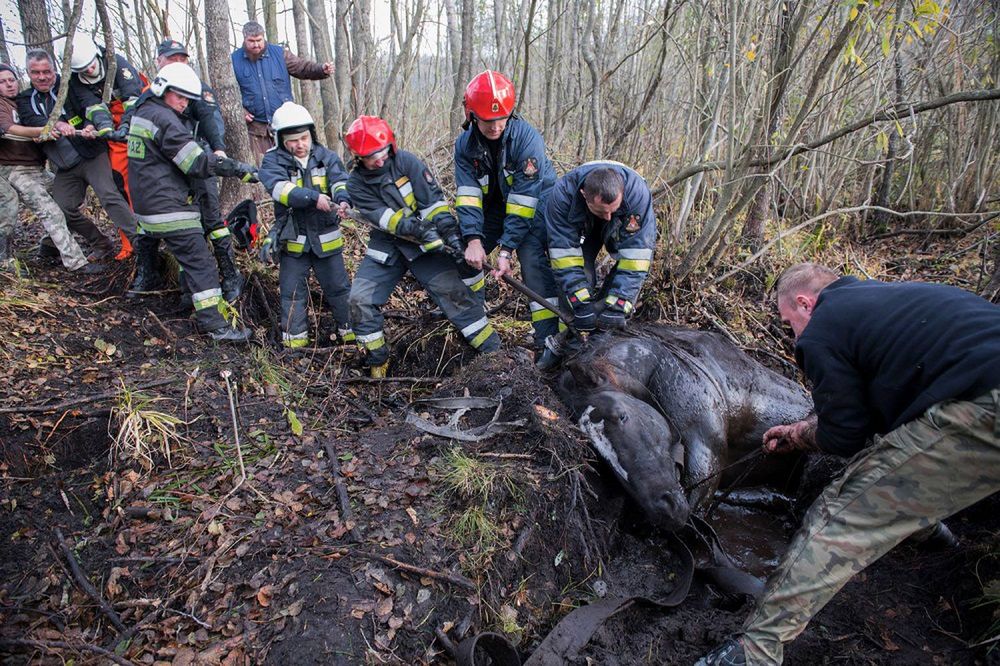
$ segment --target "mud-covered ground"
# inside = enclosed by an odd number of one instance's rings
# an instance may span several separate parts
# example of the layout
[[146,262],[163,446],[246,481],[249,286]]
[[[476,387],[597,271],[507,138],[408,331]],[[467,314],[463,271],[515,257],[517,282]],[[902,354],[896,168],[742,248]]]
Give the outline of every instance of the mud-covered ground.
[[[193,322],[171,291],[132,302],[119,297],[131,277],[129,262],[83,283],[32,258],[27,235],[18,239],[31,279],[0,278],[0,657],[4,663],[130,663],[214,664],[451,663],[437,634],[455,641],[484,629],[505,633],[526,655],[559,619],[600,592],[659,595],[670,589],[678,560],[621,495],[521,346],[528,331],[526,306],[491,292],[506,350],[488,358],[474,358],[408,282],[389,306],[387,332],[394,343],[393,380],[373,383],[362,376],[354,349],[331,346],[329,313],[320,315],[320,344],[298,355],[274,347],[276,292],[274,272],[254,272],[239,310],[257,334],[251,349],[216,345],[194,334]],[[997,653],[975,644],[996,635],[1000,589],[998,500],[992,498],[962,513],[950,522],[962,543],[957,549],[931,552],[905,544],[851,583],[787,651],[788,664],[997,663]],[[595,634],[580,664],[688,664],[737,629],[749,605],[697,580],[685,605],[667,612],[637,605],[612,618]],[[756,573],[771,567],[805,507],[800,503],[778,510],[721,508],[715,523],[730,551]],[[765,363],[787,370],[787,351],[763,301],[728,308],[726,293],[712,292],[689,323],[709,327],[748,320],[759,324],[747,335],[734,324],[728,331]],[[443,427],[466,430],[494,423],[481,441],[450,441],[405,423],[409,413]],[[676,295],[651,298],[644,315],[679,322],[669,304]],[[466,396],[471,407],[444,406],[425,399]],[[152,466],[135,457],[143,442],[153,445]],[[154,435],[167,431],[169,463]]]

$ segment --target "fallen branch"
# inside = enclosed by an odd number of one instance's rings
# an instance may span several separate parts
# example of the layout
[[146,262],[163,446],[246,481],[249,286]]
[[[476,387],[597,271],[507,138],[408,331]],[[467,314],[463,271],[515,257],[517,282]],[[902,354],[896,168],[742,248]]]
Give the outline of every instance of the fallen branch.
[[41,649],[50,650],[54,648],[66,649],[89,652],[101,655],[117,664],[124,666],[134,666],[134,663],[119,656],[112,651],[98,646],[85,643],[79,643],[75,644],[63,641],[45,641],[26,639],[0,639],[0,645],[6,645],[24,647],[31,647]]
[[66,542],[61,530],[57,528],[54,533],[59,543],[60,548],[69,565],[74,578],[81,589],[97,603],[101,611],[121,633],[127,629],[118,615],[104,599],[82,571],[74,554]]
[[[64,410],[74,406],[114,398],[118,395],[118,390],[104,392],[49,405],[34,405],[18,407],[0,407],[0,414],[11,413],[17,414],[40,413]],[[181,381],[183,376],[151,382],[137,386],[135,390],[142,390],[170,384]]]
[[400,383],[404,382],[415,383],[439,383],[445,380],[439,377],[419,377],[401,376],[399,377],[386,377],[382,378],[364,377],[350,377],[336,380],[341,383]]
[[350,551],[350,554],[378,560],[384,563],[399,569],[420,575],[444,581],[454,585],[474,591],[478,591],[478,586],[471,580],[459,574],[454,574],[446,572],[440,572],[405,563],[388,556],[381,555],[359,551]]
[[[353,520],[353,512],[351,508],[349,496],[343,478],[336,465],[337,457],[336,452],[330,442],[326,442],[324,445],[328,458],[330,468],[338,498],[342,520],[346,523]],[[360,532],[355,525],[351,527],[349,531],[352,538],[355,542],[361,542],[362,538]]]

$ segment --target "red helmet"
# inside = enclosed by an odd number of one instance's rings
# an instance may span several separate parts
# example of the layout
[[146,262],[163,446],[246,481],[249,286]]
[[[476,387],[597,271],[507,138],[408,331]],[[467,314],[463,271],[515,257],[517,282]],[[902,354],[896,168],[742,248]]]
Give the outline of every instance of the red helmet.
[[486,70],[473,78],[468,85],[465,92],[463,104],[466,112],[466,119],[470,120],[470,114],[483,121],[489,121],[496,120],[510,116],[513,112],[516,100],[515,89],[511,81],[501,73],[490,70]]
[[389,145],[395,152],[396,146],[393,131],[386,121],[378,117],[361,115],[352,122],[344,138],[345,142],[350,150],[357,156],[366,157],[378,152]]

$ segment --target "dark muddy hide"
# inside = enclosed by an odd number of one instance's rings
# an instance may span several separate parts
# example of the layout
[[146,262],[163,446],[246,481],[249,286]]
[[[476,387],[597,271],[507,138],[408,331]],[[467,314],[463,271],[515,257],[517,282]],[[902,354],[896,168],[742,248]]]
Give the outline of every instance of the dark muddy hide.
[[[692,511],[697,512],[720,486],[720,477],[695,485],[761,446],[763,433],[774,425],[794,422],[807,416],[813,404],[801,386],[757,363],[717,333],[650,325],[638,333],[603,334],[592,337],[586,349],[568,363],[556,386],[561,398],[570,406],[580,425],[623,484],[656,525],[672,531],[684,525]],[[787,482],[797,457],[784,455],[766,457],[743,479],[743,464],[721,474],[722,486],[737,478],[747,483]]]

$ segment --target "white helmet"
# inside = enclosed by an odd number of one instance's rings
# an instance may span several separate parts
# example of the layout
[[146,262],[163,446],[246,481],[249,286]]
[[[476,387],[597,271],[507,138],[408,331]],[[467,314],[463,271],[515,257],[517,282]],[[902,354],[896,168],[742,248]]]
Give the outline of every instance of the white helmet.
[[310,127],[314,128],[315,124],[308,110],[305,107],[290,101],[282,104],[273,114],[271,125],[276,134],[288,129],[303,127]]
[[73,72],[83,72],[100,54],[98,48],[93,39],[87,34],[78,32],[74,35],[73,44],[73,49],[70,66]]
[[198,76],[191,66],[185,63],[175,62],[166,65],[160,69],[150,86],[150,91],[155,95],[162,98],[168,89],[182,96],[192,99],[198,99],[202,93],[202,83]]

